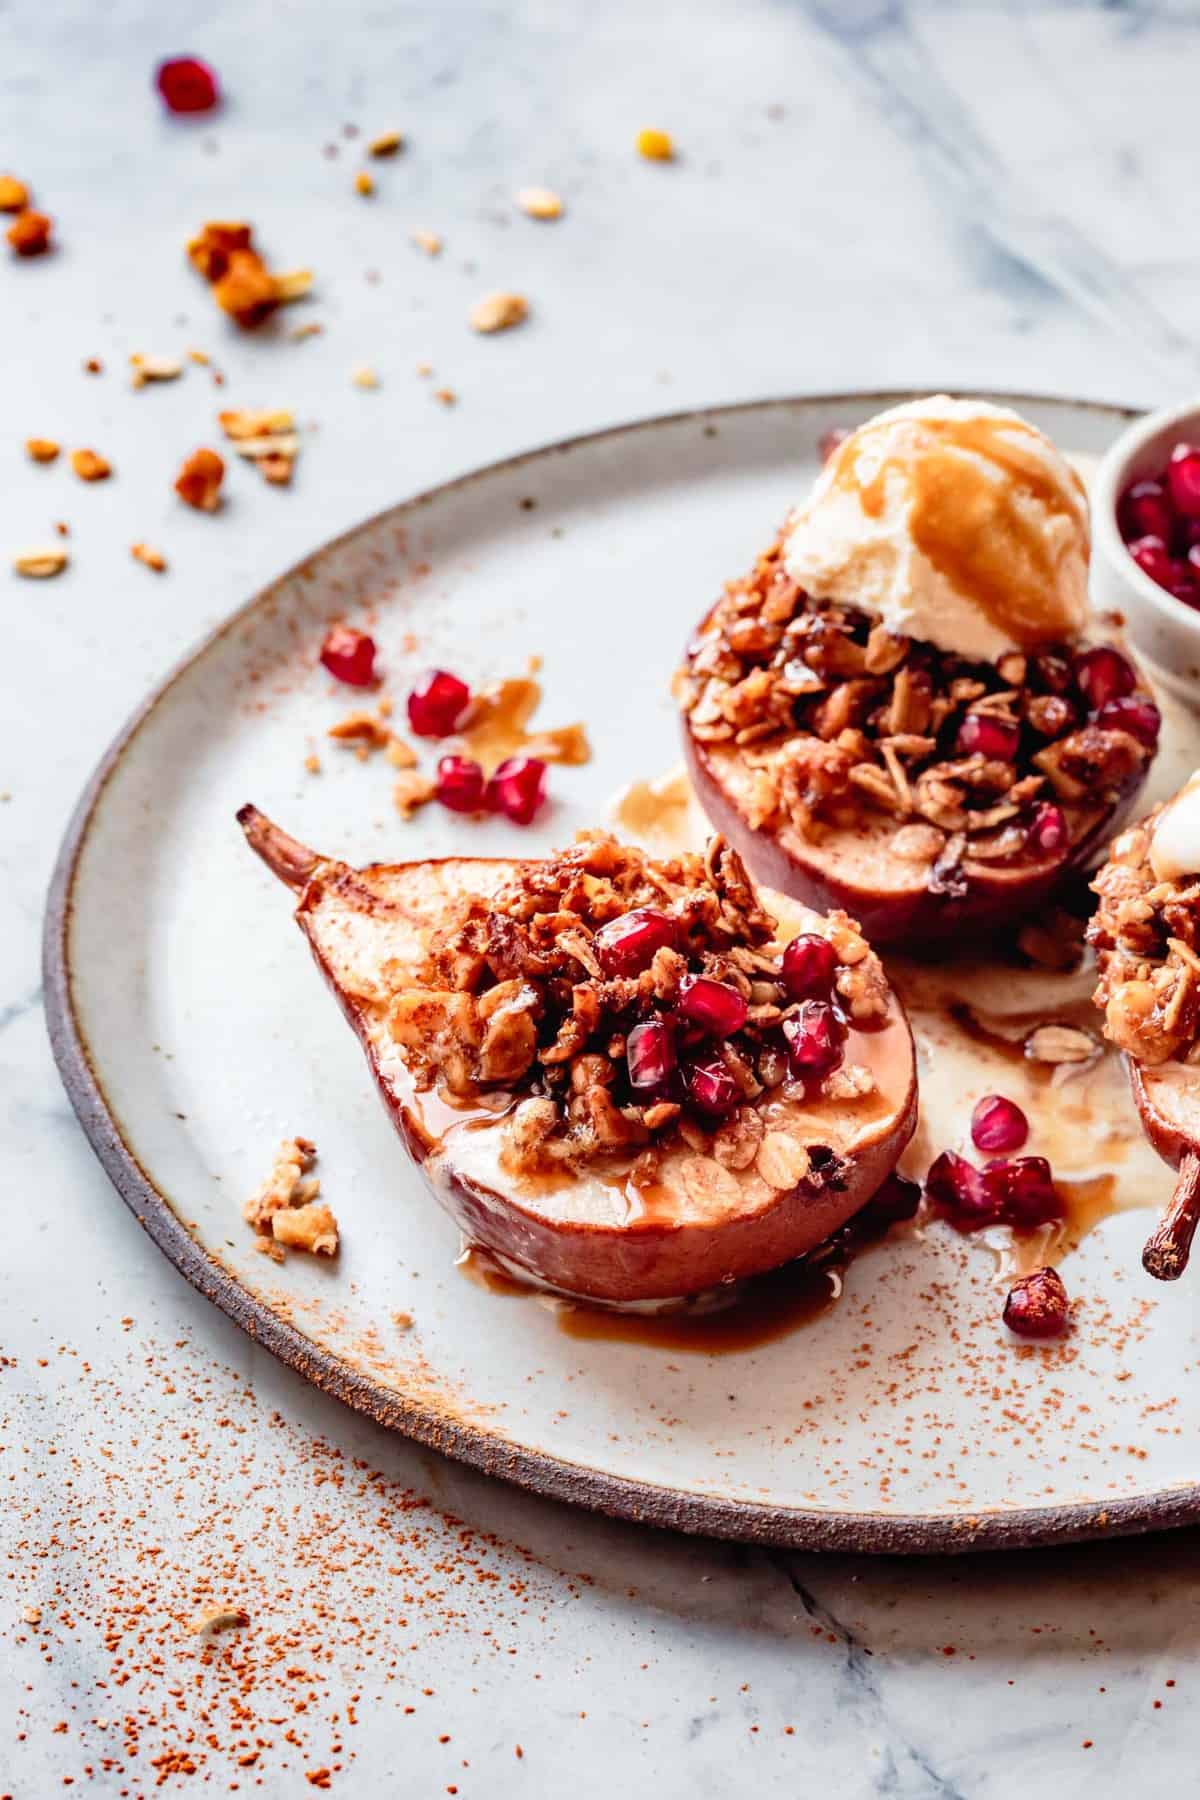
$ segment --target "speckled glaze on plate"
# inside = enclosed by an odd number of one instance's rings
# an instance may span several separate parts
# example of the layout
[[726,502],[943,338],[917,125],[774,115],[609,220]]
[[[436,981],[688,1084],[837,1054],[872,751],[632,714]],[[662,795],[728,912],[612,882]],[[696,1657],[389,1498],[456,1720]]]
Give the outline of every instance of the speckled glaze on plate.
[[[813,475],[820,435],[911,395],[867,394],[762,403],[645,423],[559,446],[486,470],[404,504],[329,545],[243,608],[152,695],[104,759],[72,820],[52,886],[46,928],[47,1009],[58,1066],[84,1128],[123,1198],[182,1273],[276,1355],[384,1424],[546,1494],[652,1523],[778,1544],[903,1552],[1023,1545],[1159,1527],[1200,1518],[1200,1416],[1181,1400],[1197,1377],[1196,1279],[1158,1288],[1139,1269],[1139,1246],[1171,1180],[1137,1135],[1119,1067],[1107,1056],[1052,1080],[1019,1053],[1031,1021],[1078,1014],[1087,978],[896,967],[917,1033],[924,1109],[910,1165],[964,1142],[972,1102],[997,1087],[1023,1101],[1035,1123],[1029,1151],[1046,1153],[1101,1220],[1059,1264],[1079,1310],[1075,1333],[1062,1347],[1020,1347],[999,1325],[1007,1245],[959,1238],[941,1224],[894,1234],[851,1265],[841,1299],[792,1332],[723,1354],[572,1335],[545,1301],[490,1294],[456,1270],[457,1237],[394,1137],[352,1036],[309,959],[285,894],[246,851],[233,813],[251,799],[297,836],[353,863],[473,850],[483,855],[539,852],[604,819],[616,793],[678,761],[677,730],[666,686],[684,638],[725,577],[743,569]],[[531,654],[544,658],[542,723],[586,720],[596,749],[591,765],[553,771],[554,805],[531,832],[427,809],[405,825],[390,803],[391,770],[322,742],[327,727],[355,703],[314,665],[326,620],[369,618],[394,697],[420,667],[443,662],[473,681],[521,673]],[[294,1255],[280,1268],[255,1253],[239,1212],[283,1135],[316,1139],[325,1195],[341,1220],[343,1251],[333,1266]],[[1112,407],[1019,397],[1011,401],[1083,459],[1099,456],[1130,415]],[[1172,711],[1152,797],[1200,758],[1200,732]],[[947,1019],[948,999],[987,1024],[968,1033]]]

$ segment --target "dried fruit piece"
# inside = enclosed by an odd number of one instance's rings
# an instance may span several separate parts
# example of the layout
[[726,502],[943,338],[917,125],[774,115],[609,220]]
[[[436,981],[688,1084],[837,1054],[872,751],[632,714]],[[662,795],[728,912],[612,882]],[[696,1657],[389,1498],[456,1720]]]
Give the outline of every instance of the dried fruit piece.
[[1010,1290],[1004,1306],[1003,1319],[1008,1329],[1016,1335],[1032,1339],[1045,1339],[1062,1335],[1069,1322],[1069,1297],[1060,1276],[1054,1268],[1042,1267],[1020,1278]]
[[155,572],[165,572],[168,566],[164,554],[145,543],[138,542],[131,545],[131,554],[134,559]]
[[104,480],[112,475],[112,466],[103,456],[91,449],[84,448],[72,452],[70,458],[71,467],[76,475],[85,482],[94,482]]
[[561,198],[553,191],[547,188],[534,186],[521,189],[516,196],[517,206],[530,217],[540,220],[554,220],[562,215],[564,208]]
[[31,438],[26,441],[25,448],[30,459],[39,464],[49,464],[56,460],[60,452],[60,444],[53,440],[41,438]]
[[469,814],[481,812],[485,805],[485,778],[480,764],[473,759],[455,755],[440,758],[436,770],[437,798],[441,804],[454,811]]
[[28,207],[30,195],[27,185],[11,174],[1,174],[0,179],[0,212],[20,212]]
[[14,559],[13,567],[18,574],[26,578],[43,579],[55,576],[66,568],[69,560],[66,551],[57,546],[32,548],[18,553]]
[[155,71],[155,84],[168,110],[177,113],[190,114],[208,111],[216,106],[221,95],[215,73],[209,65],[197,57],[185,55],[164,60]]
[[50,247],[52,220],[47,214],[27,208],[16,214],[6,234],[7,241],[18,256],[31,257],[46,252]]
[[525,320],[528,314],[528,303],[524,297],[516,293],[498,292],[487,296],[477,302],[470,312],[469,321],[475,331],[482,334],[490,334],[515,327]]
[[186,504],[198,510],[214,512],[220,504],[220,490],[225,470],[224,462],[218,454],[210,449],[200,448],[193,452],[184,462],[175,481],[175,492]]
[[975,1106],[971,1120],[971,1137],[976,1148],[989,1153],[1005,1152],[1021,1148],[1027,1139],[1029,1128],[1026,1116],[1015,1103],[1003,1096],[992,1094],[983,1097]]
[[545,802],[547,791],[546,765],[543,759],[518,754],[503,761],[494,772],[487,786],[488,805],[501,812],[512,822],[523,826],[529,824]]
[[349,626],[339,624],[331,627],[325,637],[319,655],[320,662],[333,677],[347,685],[359,688],[370,686],[375,678],[376,644],[369,635]]
[[672,160],[675,154],[674,143],[670,134],[662,130],[651,128],[644,128],[636,135],[635,146],[638,154],[646,160],[665,161]]

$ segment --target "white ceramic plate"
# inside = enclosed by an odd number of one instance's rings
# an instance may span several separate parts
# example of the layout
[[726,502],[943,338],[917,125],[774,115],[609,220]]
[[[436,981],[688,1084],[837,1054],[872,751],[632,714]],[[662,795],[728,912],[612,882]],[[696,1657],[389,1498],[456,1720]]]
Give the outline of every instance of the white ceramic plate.
[[[490,1294],[455,1269],[458,1239],[407,1159],[375,1095],[359,1050],[310,962],[284,894],[245,849],[233,813],[250,798],[300,838],[354,863],[469,850],[484,854],[541,851],[602,820],[623,785],[668,771],[679,755],[668,681],[686,634],[726,577],[744,568],[812,476],[820,434],[908,396],[871,394],[758,404],[620,429],[497,466],[400,506],[324,549],[247,606],[170,677],[120,737],[83,799],[63,849],[47,920],[47,995],[55,1049],[72,1100],[115,1185],[184,1274],[282,1358],[395,1428],[542,1491],[655,1523],[796,1545],[918,1550],[1029,1543],[1165,1524],[1200,1516],[1200,1414],[1185,1401],[1196,1351],[1195,1281],[1157,1288],[1139,1269],[1139,1246],[1171,1180],[1139,1139],[1118,1067],[1106,1059],[1061,1084],[947,1023],[942,988],[1015,1035],[1078,999],[1080,982],[986,968],[906,978],[920,1044],[924,1112],[912,1162],[964,1141],[973,1099],[997,1087],[1023,1100],[1035,1121],[1030,1151],[1049,1154],[1060,1177],[1113,1179],[1113,1211],[1060,1262],[1079,1320],[1064,1347],[1020,1347],[999,1325],[1004,1249],[947,1230],[895,1234],[851,1265],[840,1302],[767,1341],[726,1350],[574,1336],[545,1302]],[[314,664],[326,620],[368,616],[397,699],[418,667],[443,662],[473,681],[520,673],[531,654],[544,658],[542,723],[585,720],[596,750],[590,766],[553,771],[554,806],[533,831],[461,820],[433,806],[405,825],[390,804],[391,770],[320,742],[350,701]],[[344,1250],[334,1267],[293,1255],[280,1268],[255,1253],[239,1205],[265,1172],[278,1139],[298,1132],[317,1140],[325,1194],[340,1218]],[[1094,459],[1128,418],[1112,408],[1019,398],[1015,402],[1069,450]],[[1195,731],[1172,716],[1155,792],[1200,757]],[[314,777],[302,765],[314,739],[325,768]]]

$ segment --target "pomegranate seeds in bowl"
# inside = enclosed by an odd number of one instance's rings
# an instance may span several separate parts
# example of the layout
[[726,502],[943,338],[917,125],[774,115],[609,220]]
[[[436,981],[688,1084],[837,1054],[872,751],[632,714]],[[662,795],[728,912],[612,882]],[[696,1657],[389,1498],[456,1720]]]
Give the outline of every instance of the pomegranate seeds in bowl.
[[1200,516],[1200,445],[1181,440],[1173,446],[1166,466],[1155,475],[1132,482],[1119,497],[1116,512],[1118,530],[1133,560],[1151,580],[1185,604],[1200,609],[1200,570],[1191,554],[1196,545]]

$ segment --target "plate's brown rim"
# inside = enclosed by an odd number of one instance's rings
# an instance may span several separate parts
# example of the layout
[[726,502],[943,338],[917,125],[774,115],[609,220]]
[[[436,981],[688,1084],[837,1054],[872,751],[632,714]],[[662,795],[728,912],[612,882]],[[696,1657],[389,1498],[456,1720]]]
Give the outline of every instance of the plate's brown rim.
[[[1151,1494],[1006,1511],[892,1515],[784,1507],[688,1492],[614,1475],[513,1444],[504,1438],[395,1393],[339,1360],[254,1297],[192,1237],[124,1139],[103,1090],[73,1005],[69,944],[75,881],[83,846],[105,788],[142,725],[184,673],[216,643],[302,571],[385,519],[400,520],[434,499],[554,455],[641,431],[695,422],[703,425],[739,413],[859,402],[869,411],[913,397],[913,389],[763,399],[651,417],[534,449],[447,481],[354,526],[277,578],[183,656],[131,717],[104,755],[76,805],[59,851],[47,898],[43,947],[45,1011],[51,1046],[69,1100],[96,1155],[119,1193],[148,1234],[186,1279],[254,1339],[308,1380],[387,1428],[541,1495],[627,1520],[697,1534],[793,1549],[921,1554],[1042,1546],[1169,1528],[1200,1520],[1200,1485],[1192,1484]],[[1024,393],[995,395],[1017,406],[1046,401],[1133,419],[1139,408],[1060,396]]]

